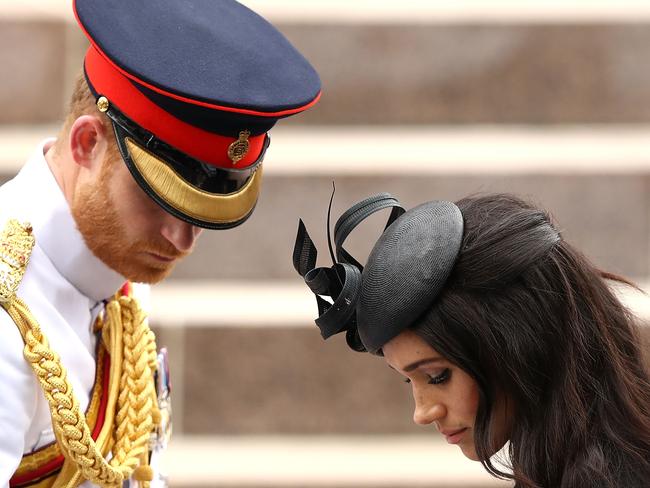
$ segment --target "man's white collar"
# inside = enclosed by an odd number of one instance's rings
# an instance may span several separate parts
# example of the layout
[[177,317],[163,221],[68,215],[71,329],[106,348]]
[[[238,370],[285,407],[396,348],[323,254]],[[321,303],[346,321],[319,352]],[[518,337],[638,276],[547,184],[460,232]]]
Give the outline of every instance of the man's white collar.
[[[16,182],[22,181],[18,188],[31,188],[30,194],[16,195],[20,202],[20,219],[29,221],[32,225],[37,246],[41,248],[61,275],[82,293],[94,301],[100,301],[111,297],[120,287],[125,282],[125,278],[107,266],[90,251],[77,227],[68,204],[44,156],[44,149],[52,143],[52,138],[42,142],[15,178]],[[96,232],[103,232],[102,228],[97,228]]]

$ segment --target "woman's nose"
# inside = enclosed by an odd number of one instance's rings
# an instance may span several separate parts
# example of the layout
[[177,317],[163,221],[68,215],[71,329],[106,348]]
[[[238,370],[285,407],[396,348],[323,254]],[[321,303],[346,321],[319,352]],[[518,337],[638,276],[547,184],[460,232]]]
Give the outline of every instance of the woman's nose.
[[415,406],[413,417],[414,423],[421,425],[428,425],[442,418],[446,415],[446,409],[444,405],[435,399],[420,395],[414,394]]

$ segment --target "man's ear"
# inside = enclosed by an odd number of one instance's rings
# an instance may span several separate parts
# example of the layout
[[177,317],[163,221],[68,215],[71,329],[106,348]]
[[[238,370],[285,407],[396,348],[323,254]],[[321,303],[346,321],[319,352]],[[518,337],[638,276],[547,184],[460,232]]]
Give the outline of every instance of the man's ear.
[[107,136],[105,127],[99,117],[92,115],[83,115],[76,119],[71,128],[69,134],[70,151],[73,159],[78,165],[91,169],[96,161],[102,162],[107,149]]

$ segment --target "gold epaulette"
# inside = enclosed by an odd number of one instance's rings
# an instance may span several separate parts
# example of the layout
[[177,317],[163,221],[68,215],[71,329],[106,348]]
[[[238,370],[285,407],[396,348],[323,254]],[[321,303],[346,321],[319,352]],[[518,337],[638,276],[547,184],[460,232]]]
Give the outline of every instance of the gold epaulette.
[[10,219],[7,223],[5,227],[0,234],[0,304],[6,307],[11,304],[16,295],[16,292],[24,275],[35,242],[32,232],[31,224],[22,224],[14,219]]

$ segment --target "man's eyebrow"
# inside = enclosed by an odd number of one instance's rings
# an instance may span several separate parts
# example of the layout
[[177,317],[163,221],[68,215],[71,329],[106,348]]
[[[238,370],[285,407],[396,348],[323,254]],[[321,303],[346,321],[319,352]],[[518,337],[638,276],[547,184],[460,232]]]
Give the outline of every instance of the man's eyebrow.
[[410,372],[422,365],[434,362],[439,362],[444,361],[444,358],[443,358],[439,356],[435,356],[437,357],[424,358],[414,362],[404,367],[403,370],[405,372]]

